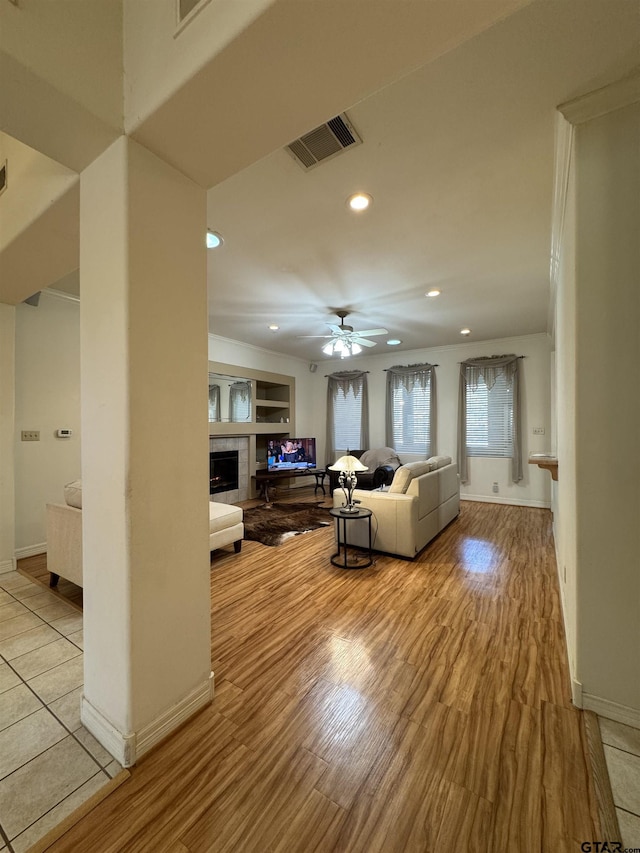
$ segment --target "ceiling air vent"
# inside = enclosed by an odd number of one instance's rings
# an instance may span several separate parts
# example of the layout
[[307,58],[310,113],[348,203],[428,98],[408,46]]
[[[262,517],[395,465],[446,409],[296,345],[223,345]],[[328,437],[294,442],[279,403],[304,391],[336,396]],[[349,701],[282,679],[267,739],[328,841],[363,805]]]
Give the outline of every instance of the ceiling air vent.
[[348,148],[361,144],[362,140],[357,133],[345,114],[341,114],[304,135],[287,146],[289,152],[304,169],[308,170],[329,159],[341,153]]

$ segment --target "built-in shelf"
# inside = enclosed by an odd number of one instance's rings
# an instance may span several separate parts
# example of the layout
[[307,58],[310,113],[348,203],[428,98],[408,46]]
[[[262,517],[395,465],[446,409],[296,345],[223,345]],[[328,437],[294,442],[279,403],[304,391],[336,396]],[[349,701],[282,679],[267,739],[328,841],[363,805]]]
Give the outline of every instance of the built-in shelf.
[[[295,378],[291,376],[250,369],[222,363],[209,361],[209,385],[217,384],[220,388],[221,402],[221,421],[209,421],[209,436],[248,436],[250,445],[250,476],[266,465],[266,455],[268,438],[289,436],[295,434]],[[229,415],[228,394],[232,385],[243,382],[249,384],[251,389],[251,403],[249,420],[231,421]]]
[[528,462],[537,466],[542,469],[550,471],[553,480],[558,481],[558,461],[557,457],[551,454],[532,453],[529,456]]

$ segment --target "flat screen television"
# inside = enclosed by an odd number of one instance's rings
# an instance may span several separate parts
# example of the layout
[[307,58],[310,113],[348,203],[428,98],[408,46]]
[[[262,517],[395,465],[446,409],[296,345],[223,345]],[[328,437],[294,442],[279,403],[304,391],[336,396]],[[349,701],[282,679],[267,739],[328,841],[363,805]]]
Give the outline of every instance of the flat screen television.
[[286,436],[281,438],[276,438],[267,440],[267,467],[269,471],[312,469],[316,469],[316,443],[315,438],[291,438]]

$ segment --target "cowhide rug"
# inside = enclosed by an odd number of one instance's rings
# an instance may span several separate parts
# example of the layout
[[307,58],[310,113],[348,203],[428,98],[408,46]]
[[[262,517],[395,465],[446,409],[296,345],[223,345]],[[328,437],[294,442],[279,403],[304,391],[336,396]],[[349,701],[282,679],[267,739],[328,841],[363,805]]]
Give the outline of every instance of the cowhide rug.
[[280,545],[290,537],[324,526],[332,524],[329,509],[318,504],[306,503],[279,503],[275,502],[244,510],[244,539],[257,541],[265,545],[274,546]]

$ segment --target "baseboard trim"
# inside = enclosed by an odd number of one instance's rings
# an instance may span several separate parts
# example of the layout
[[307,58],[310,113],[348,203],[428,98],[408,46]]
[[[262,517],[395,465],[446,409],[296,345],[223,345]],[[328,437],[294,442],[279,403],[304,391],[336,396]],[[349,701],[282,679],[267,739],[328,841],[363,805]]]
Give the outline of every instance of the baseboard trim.
[[211,672],[206,682],[194,690],[175,706],[160,716],[154,721],[140,730],[137,737],[136,758],[140,757],[155,746],[196,713],[201,710],[212,702],[214,689],[214,673]]
[[133,766],[136,761],[196,713],[211,703],[213,697],[214,675],[212,671],[207,680],[170,709],[145,726],[139,732],[121,733],[83,695],[81,707],[81,721],[85,726],[111,755],[125,768]]
[[[571,686],[572,702],[575,707],[583,709],[585,707],[584,704],[582,684],[574,678],[571,673]],[[565,628],[566,631],[566,625]]]
[[14,554],[16,560],[37,555],[44,554],[47,552],[47,547],[46,542],[21,548],[15,550]]
[[601,716],[635,728],[640,728],[640,709],[630,707],[587,693],[582,693],[583,709],[592,711]]
[[548,501],[542,501],[526,499],[512,499],[482,495],[464,494],[460,493],[460,500],[508,505],[550,509],[552,504]]
[[3,574],[15,571],[16,566],[15,564],[15,560],[6,560],[0,562],[0,574]]

